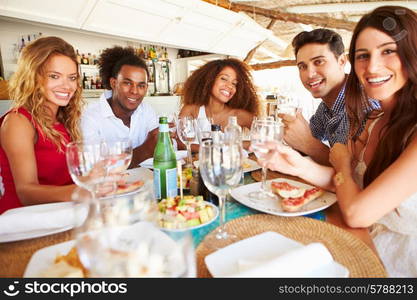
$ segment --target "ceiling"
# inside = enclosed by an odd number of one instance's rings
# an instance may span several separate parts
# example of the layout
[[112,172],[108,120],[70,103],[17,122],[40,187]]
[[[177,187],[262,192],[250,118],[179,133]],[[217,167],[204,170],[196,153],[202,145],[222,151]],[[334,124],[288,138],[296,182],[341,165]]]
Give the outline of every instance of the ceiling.
[[[47,24],[86,32],[119,37],[129,40],[151,43],[169,47],[190,49],[206,52],[230,55],[244,58],[255,68],[273,68],[293,64],[292,38],[301,31],[322,27],[333,29],[341,34],[346,46],[349,45],[351,32],[359,18],[365,13],[378,6],[392,4],[406,6],[417,11],[417,1],[349,0],[254,0],[250,1],[226,0],[73,0],[69,1],[59,0],[0,0],[0,17],[16,19]],[[256,47],[251,56],[247,54]]]
[[[242,1],[234,0],[230,1],[224,0],[202,0],[212,4],[241,13],[245,13],[263,27],[267,27],[274,18],[276,21],[270,29],[274,34],[274,39],[269,39],[263,43],[256,51],[250,62],[257,69],[277,67],[289,65],[294,58],[291,42],[294,36],[302,31],[323,27],[334,30],[342,36],[347,49],[349,45],[352,31],[356,23],[362,15],[377,7],[385,5],[397,5],[404,6],[417,11],[417,1],[406,1],[358,0],[262,0]],[[279,61],[282,63],[273,63]]]
[[73,0],[69,1],[59,0],[0,0],[0,17],[36,22],[88,32],[91,32],[119,37],[129,40],[146,42],[169,47],[196,50],[213,53],[232,55],[241,57],[262,41],[271,36],[272,32],[262,27],[251,18],[244,14],[240,14],[200,0]]

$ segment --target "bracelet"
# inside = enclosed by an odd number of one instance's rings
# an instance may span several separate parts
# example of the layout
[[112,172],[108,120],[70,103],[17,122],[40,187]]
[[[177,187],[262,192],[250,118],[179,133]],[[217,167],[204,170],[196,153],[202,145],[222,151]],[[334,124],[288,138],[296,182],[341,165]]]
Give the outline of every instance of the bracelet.
[[333,178],[335,186],[339,186],[343,184],[344,182],[344,178],[342,172],[339,172],[335,174]]

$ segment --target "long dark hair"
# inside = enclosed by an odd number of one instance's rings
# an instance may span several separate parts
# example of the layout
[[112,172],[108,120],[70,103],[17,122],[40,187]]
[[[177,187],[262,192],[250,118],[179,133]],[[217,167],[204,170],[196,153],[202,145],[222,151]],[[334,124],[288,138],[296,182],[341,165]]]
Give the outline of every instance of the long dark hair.
[[362,121],[369,117],[364,112],[364,107],[370,107],[366,96],[355,73],[354,67],[355,63],[355,48],[358,35],[365,29],[370,27],[383,32],[393,38],[397,45],[397,50],[402,64],[405,68],[408,75],[408,81],[397,93],[398,100],[396,106],[392,112],[389,120],[381,132],[379,141],[376,148],[375,153],[366,170],[363,183],[364,187],[368,185],[397,159],[408,144],[411,138],[417,129],[417,14],[410,9],[398,6],[382,6],[363,16],[356,26],[352,36],[349,52],[349,56],[352,67],[347,83],[346,90],[348,91],[346,95],[346,100],[351,127],[350,137],[355,141],[354,137],[360,127]]
[[237,85],[236,92],[227,104],[229,107],[234,108],[243,109],[249,112],[256,114],[258,113],[259,102],[257,97],[255,88],[252,82],[252,77],[248,66],[243,62],[237,59],[229,58],[227,59],[223,59],[211,61],[194,71],[184,84],[184,93],[182,99],[182,104],[185,105],[195,104],[200,106],[208,104],[214,83],[217,76],[224,68],[228,66],[235,70],[237,77]]

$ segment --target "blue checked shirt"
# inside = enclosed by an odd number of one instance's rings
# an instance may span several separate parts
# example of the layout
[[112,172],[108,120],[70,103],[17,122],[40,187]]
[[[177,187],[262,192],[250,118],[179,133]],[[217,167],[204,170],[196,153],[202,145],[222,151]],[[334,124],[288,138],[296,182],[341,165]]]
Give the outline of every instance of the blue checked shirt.
[[[328,141],[331,148],[336,143],[341,143],[346,144],[347,142],[349,130],[349,122],[345,106],[345,84],[340,91],[331,109],[330,110],[324,102],[320,103],[314,115],[310,119],[310,128],[313,136],[322,141]],[[369,99],[370,102],[373,109],[378,109],[380,108],[378,100]],[[361,130],[363,130],[365,123],[364,123]]]

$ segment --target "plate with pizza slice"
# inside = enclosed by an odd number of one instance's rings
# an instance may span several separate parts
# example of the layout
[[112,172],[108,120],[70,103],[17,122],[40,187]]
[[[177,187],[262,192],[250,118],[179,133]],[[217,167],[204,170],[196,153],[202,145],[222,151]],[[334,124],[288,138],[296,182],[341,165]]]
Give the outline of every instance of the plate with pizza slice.
[[335,203],[337,199],[335,194],[307,184],[284,178],[277,178],[277,179],[266,181],[271,190],[277,197],[273,200],[259,200],[249,196],[251,192],[260,191],[262,182],[258,182],[238,187],[231,191],[231,196],[237,201],[246,206],[256,210],[275,215],[284,216],[300,216],[310,214],[325,209]]
[[117,189],[115,194],[120,195],[128,195],[136,192],[148,181],[153,181],[153,172],[147,168],[139,167],[140,168],[135,168],[127,170],[123,177],[117,181]]

